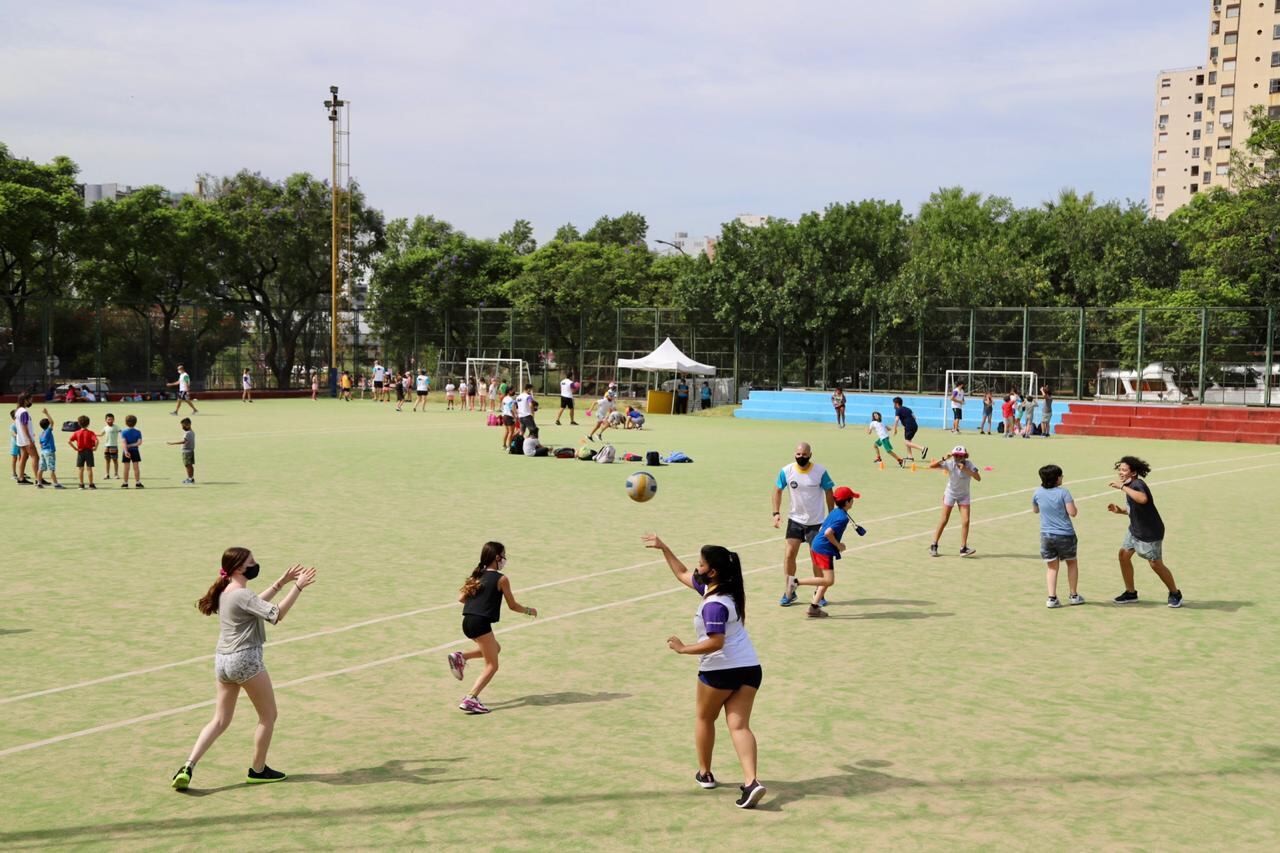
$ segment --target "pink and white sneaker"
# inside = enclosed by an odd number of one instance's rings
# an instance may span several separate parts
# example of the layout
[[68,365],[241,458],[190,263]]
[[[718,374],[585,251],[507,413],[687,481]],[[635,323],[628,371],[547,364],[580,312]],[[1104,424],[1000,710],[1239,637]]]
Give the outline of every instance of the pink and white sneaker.
[[459,680],[463,680],[463,672],[465,668],[466,661],[461,652],[456,652],[448,654],[447,659],[449,668],[454,677]]
[[466,696],[461,702],[458,707],[465,712],[469,714],[486,714],[491,711],[476,698],[471,696]]

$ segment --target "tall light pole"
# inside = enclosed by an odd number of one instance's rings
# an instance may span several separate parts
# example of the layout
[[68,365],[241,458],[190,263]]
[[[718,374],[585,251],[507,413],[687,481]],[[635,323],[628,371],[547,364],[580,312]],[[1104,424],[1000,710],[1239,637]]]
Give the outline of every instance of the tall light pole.
[[681,255],[687,256],[687,253],[683,247],[673,242],[659,239],[655,239],[654,243],[665,245],[673,248],[680,252]]
[[330,98],[323,103],[328,110],[331,127],[332,150],[331,251],[331,345],[329,361],[329,384],[331,396],[337,397],[338,373],[337,361],[338,351],[338,289],[339,267],[339,188],[338,183],[339,149],[339,108],[346,106],[346,102],[338,98],[338,86],[329,86]]

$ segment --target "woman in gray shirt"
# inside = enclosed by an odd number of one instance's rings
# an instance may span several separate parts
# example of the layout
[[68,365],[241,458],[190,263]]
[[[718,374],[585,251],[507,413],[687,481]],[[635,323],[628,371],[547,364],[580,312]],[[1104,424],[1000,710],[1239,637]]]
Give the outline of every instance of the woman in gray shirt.
[[[217,690],[214,716],[200,733],[187,761],[173,777],[172,788],[182,791],[188,788],[197,762],[221,734],[229,727],[241,688],[247,693],[259,715],[253,761],[246,778],[247,783],[256,784],[284,780],[286,774],[268,767],[265,762],[277,715],[277,709],[271,680],[263,661],[262,649],[265,642],[265,623],[279,624],[299,597],[301,591],[315,581],[316,569],[294,565],[259,596],[247,587],[247,582],[258,577],[260,567],[250,551],[241,547],[231,547],[224,552],[218,579],[195,605],[205,615],[219,614],[220,632],[215,655]],[[290,582],[292,586],[278,605],[270,602]]]

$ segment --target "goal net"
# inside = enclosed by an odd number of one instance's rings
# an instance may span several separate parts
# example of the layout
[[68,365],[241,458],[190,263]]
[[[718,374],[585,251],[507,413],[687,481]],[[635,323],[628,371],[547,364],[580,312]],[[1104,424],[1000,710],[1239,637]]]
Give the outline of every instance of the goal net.
[[500,383],[505,381],[514,388],[522,390],[526,384],[531,384],[531,374],[526,361],[512,358],[474,358],[468,357],[465,364],[465,379],[469,382],[474,379],[478,389],[481,383],[488,383],[491,377],[498,377]]
[[1037,373],[1030,371],[946,370],[943,402],[943,423],[948,426],[951,422],[952,392],[961,381],[965,383],[964,392],[966,400],[979,399],[989,391],[997,401],[1011,391],[1016,391],[1028,398],[1038,396],[1039,388]]

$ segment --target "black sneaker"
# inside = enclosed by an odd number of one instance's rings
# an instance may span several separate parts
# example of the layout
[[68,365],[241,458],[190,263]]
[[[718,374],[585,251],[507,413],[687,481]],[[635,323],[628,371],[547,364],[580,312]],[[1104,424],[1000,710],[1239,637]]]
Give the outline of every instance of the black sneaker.
[[827,612],[817,605],[811,604],[808,609],[807,613],[807,617],[812,618],[829,618],[829,614]]
[[188,788],[194,773],[194,767],[189,764],[185,764],[172,776],[171,787],[175,790],[184,791]]
[[959,554],[962,557],[970,557],[976,554],[976,550],[965,546],[960,549]]
[[135,484],[135,489],[143,489],[144,485],[142,483],[138,482],[136,483]]
[[755,807],[763,797],[768,790],[755,779],[747,785],[740,787],[742,794],[735,803],[737,807],[745,809],[750,809]]
[[129,484],[126,482],[121,485],[121,488],[125,489],[129,489]]
[[1168,607],[1173,608],[1179,608],[1182,606],[1183,596],[1179,589],[1168,594]]
[[698,772],[695,773],[695,780],[698,785],[705,789],[712,789],[717,787],[717,783],[712,773],[709,771],[705,774]]
[[939,555],[938,544],[935,542],[930,545],[930,557],[937,557],[941,555]]
[[899,468],[903,468],[905,464],[905,459],[900,458],[898,461],[898,466]]
[[264,768],[262,772],[254,771],[251,767],[248,771],[246,781],[249,784],[261,784],[281,781],[287,778],[286,774],[264,765]]
[[94,484],[89,484],[87,488],[91,490],[96,490],[96,485]]
[[1113,599],[1113,602],[1118,605],[1123,604],[1134,603],[1138,601],[1138,595],[1136,591],[1126,591]]
[[80,490],[85,490],[86,488],[87,487],[83,484],[80,484],[79,487]]
[[927,461],[928,453],[928,447],[926,446],[923,450],[921,454],[921,461]]

